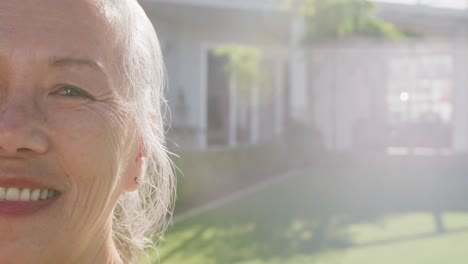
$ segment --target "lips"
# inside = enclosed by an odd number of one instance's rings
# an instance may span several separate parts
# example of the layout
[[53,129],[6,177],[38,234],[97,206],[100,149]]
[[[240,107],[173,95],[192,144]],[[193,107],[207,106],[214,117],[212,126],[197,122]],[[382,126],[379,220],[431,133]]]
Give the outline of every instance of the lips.
[[11,216],[26,216],[37,212],[47,207],[57,200],[60,195],[59,191],[55,189],[33,181],[20,179],[2,179],[0,182],[0,217]]

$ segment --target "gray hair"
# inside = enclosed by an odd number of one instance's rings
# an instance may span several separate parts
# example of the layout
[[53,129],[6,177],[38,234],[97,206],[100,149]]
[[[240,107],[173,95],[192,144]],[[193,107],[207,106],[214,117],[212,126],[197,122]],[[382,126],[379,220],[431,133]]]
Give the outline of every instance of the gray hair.
[[126,262],[137,262],[144,254],[146,249],[157,247],[172,215],[175,193],[175,180],[172,164],[165,146],[164,127],[162,109],[165,104],[163,91],[165,82],[165,71],[158,39],[152,24],[141,7],[136,0],[104,0],[103,5],[107,17],[115,17],[113,22],[118,29],[118,34],[121,41],[120,45],[123,51],[122,58],[123,64],[121,68],[123,79],[130,89],[131,102],[129,107],[137,128],[137,133],[144,147],[147,164],[140,188],[136,192],[124,193],[120,198],[114,211],[113,226],[114,241],[122,259]]

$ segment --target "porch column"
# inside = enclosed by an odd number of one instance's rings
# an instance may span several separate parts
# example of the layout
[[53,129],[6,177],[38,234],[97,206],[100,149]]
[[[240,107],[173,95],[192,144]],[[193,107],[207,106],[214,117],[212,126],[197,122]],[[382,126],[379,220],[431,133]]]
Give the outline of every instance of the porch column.
[[295,6],[291,20],[291,34],[289,46],[290,56],[290,76],[291,90],[290,97],[291,117],[296,121],[303,123],[309,123],[307,112],[308,106],[307,97],[306,60],[306,54],[305,49],[303,46],[303,41],[306,31],[306,25],[304,20],[299,11],[299,4],[298,2],[296,8]]
[[284,99],[283,101],[284,93],[284,75],[283,66],[280,60],[275,63],[275,80],[274,84],[275,88],[275,100],[274,109],[275,113],[274,117],[275,122],[274,126],[275,130],[275,135],[279,135],[283,132],[284,128]]
[[[197,120],[198,123],[196,129],[196,137],[195,139],[196,147],[200,149],[206,149],[208,146],[208,88],[208,82],[207,78],[208,74],[208,60],[209,48],[205,46],[201,43],[199,43],[201,51],[198,58],[199,60],[198,62],[200,66],[200,74],[199,99],[198,101],[199,103],[198,109],[196,108],[199,112],[199,116]],[[185,34],[180,35],[185,37],[180,41],[185,48],[187,54],[181,53],[179,58],[192,58],[188,55],[190,51],[189,47],[193,47],[190,42],[190,38]],[[192,65],[187,63],[183,63],[181,68],[184,69],[184,73],[188,75],[189,69],[192,71],[194,70],[186,65]],[[186,87],[191,87],[194,85],[186,80],[192,80],[187,77],[183,78],[181,75],[181,79],[186,81]],[[186,98],[191,98],[191,96],[198,97],[189,93]],[[196,105],[196,101],[192,100],[188,100],[192,103]]]
[[464,153],[468,152],[468,91],[466,87],[467,80],[466,73],[468,69],[467,64],[468,57],[466,47],[467,42],[466,39],[466,30],[460,30],[457,34],[454,46],[453,60],[454,64],[453,83],[452,88],[453,86],[453,150],[457,153]]
[[233,73],[230,74],[229,85],[229,133],[228,138],[229,146],[234,147],[237,143],[237,89],[238,91],[236,75]]
[[258,86],[259,84],[256,80],[252,86],[250,90],[251,90],[250,99],[251,108],[250,127],[250,144],[254,144],[258,143],[259,139],[259,88]]

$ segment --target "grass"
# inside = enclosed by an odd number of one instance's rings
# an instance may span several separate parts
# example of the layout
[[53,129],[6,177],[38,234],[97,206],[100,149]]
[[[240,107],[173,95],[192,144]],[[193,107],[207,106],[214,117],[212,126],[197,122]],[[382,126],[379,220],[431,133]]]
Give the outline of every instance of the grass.
[[264,264],[288,263],[337,264],[395,264],[468,263],[468,208],[465,204],[467,200],[468,177],[464,177],[465,167],[444,166],[428,161],[417,166],[408,166],[404,163],[382,165],[365,162],[358,164],[340,164],[340,167],[326,166],[303,171],[297,176],[211,211],[179,223],[169,230],[159,258],[163,264],[216,264],[221,263]]

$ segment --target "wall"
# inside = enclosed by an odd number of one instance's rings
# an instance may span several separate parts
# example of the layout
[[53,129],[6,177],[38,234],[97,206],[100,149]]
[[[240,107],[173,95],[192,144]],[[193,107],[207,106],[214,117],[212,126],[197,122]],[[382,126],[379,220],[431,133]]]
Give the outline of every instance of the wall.
[[206,118],[207,114],[206,79],[206,55],[209,50],[221,44],[237,43],[256,46],[263,50],[265,56],[271,58],[277,63],[284,63],[287,50],[281,47],[282,35],[263,27],[263,19],[270,19],[260,16],[258,12],[248,12],[236,10],[221,10],[217,9],[171,5],[154,5],[146,8],[149,15],[161,39],[168,75],[168,88],[167,95],[172,117],[172,128],[170,138],[182,148],[189,149],[198,149],[206,147]]
[[313,102],[311,120],[322,133],[327,149],[337,151],[348,151],[363,148],[365,144],[383,147],[391,144],[380,136],[387,132],[388,124],[387,119],[386,90],[389,83],[389,61],[396,58],[412,58],[416,60],[424,55],[435,56],[441,55],[454,57],[453,82],[453,105],[452,136],[454,140],[451,146],[455,152],[466,152],[468,140],[468,110],[467,106],[468,95],[466,87],[466,70],[468,63],[468,58],[465,46],[448,42],[430,41],[426,40],[420,43],[403,43],[397,44],[371,43],[362,42],[338,46],[313,47],[309,50],[308,83],[311,97]]

